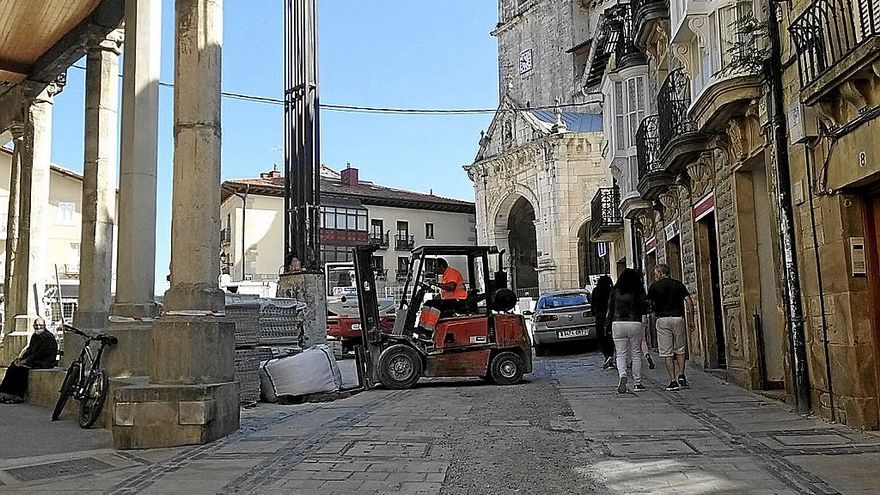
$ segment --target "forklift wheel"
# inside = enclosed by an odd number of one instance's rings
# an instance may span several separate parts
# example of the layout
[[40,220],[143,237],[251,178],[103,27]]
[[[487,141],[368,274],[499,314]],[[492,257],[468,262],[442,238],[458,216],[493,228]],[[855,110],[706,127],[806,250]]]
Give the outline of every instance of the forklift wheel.
[[489,366],[489,376],[492,382],[499,385],[511,385],[520,382],[524,373],[524,365],[520,356],[513,352],[505,351],[494,356]]
[[381,353],[378,363],[378,372],[380,380],[387,388],[398,390],[413,388],[422,374],[422,361],[417,351],[408,345],[398,344],[390,347]]

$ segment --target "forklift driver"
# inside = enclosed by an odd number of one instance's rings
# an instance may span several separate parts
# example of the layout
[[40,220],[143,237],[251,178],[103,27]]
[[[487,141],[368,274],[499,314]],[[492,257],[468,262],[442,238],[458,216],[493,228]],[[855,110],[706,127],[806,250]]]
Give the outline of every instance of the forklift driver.
[[447,261],[441,257],[436,260],[436,265],[440,273],[440,279],[438,286],[440,289],[440,299],[433,299],[425,303],[425,306],[435,308],[441,311],[441,313],[456,312],[460,313],[466,311],[466,300],[468,295],[461,272],[456,269],[449,266]]

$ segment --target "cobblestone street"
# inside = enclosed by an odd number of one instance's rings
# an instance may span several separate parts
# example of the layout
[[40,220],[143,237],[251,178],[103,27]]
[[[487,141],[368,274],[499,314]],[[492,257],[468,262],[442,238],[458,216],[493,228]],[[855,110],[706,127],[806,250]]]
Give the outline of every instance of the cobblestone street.
[[674,493],[679,494],[740,493],[793,494],[876,493],[880,484],[880,436],[796,416],[784,405],[740,389],[701,372],[691,371],[692,390],[665,392],[661,370],[648,371],[648,392],[618,396],[613,371],[602,371],[598,354],[543,357],[526,384],[500,388],[475,381],[424,382],[415,390],[399,392],[376,390],[331,403],[290,406],[265,405],[243,412],[243,428],[235,435],[211,445],[154,451],[112,451],[107,431],[78,431],[72,421],[48,422],[48,411],[27,406],[0,406],[0,432],[4,441],[0,449],[0,491],[7,493],[451,493]]

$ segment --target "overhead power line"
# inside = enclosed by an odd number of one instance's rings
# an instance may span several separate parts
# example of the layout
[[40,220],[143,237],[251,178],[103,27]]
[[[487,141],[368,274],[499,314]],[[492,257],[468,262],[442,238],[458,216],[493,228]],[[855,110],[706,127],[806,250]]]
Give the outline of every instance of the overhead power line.
[[[442,109],[410,108],[378,107],[374,106],[340,104],[320,103],[321,110],[349,113],[363,113],[409,115],[468,115],[493,114],[497,112],[498,108]],[[271,105],[283,106],[284,101],[278,98],[225,91],[221,91],[221,97],[231,99]],[[524,108],[520,110],[553,110],[558,108],[579,107],[586,106],[582,103],[576,104],[572,103]],[[175,84],[159,80],[159,87],[173,88]],[[71,65],[74,68],[85,71],[85,67],[77,65]]]

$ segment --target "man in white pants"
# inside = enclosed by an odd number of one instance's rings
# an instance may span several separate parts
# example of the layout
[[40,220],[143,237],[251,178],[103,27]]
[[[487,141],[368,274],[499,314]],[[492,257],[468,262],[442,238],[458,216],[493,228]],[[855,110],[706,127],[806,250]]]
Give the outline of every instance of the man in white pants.
[[681,282],[670,277],[670,271],[668,266],[664,264],[658,264],[654,270],[655,283],[650,286],[648,293],[648,298],[652,303],[657,320],[656,324],[659,356],[665,360],[667,371],[671,380],[666,390],[677,390],[691,387],[684,374],[687,343],[687,336],[685,314],[685,303],[687,307],[687,314],[691,316],[688,320],[689,326],[693,326],[694,305],[690,294],[687,289]]

